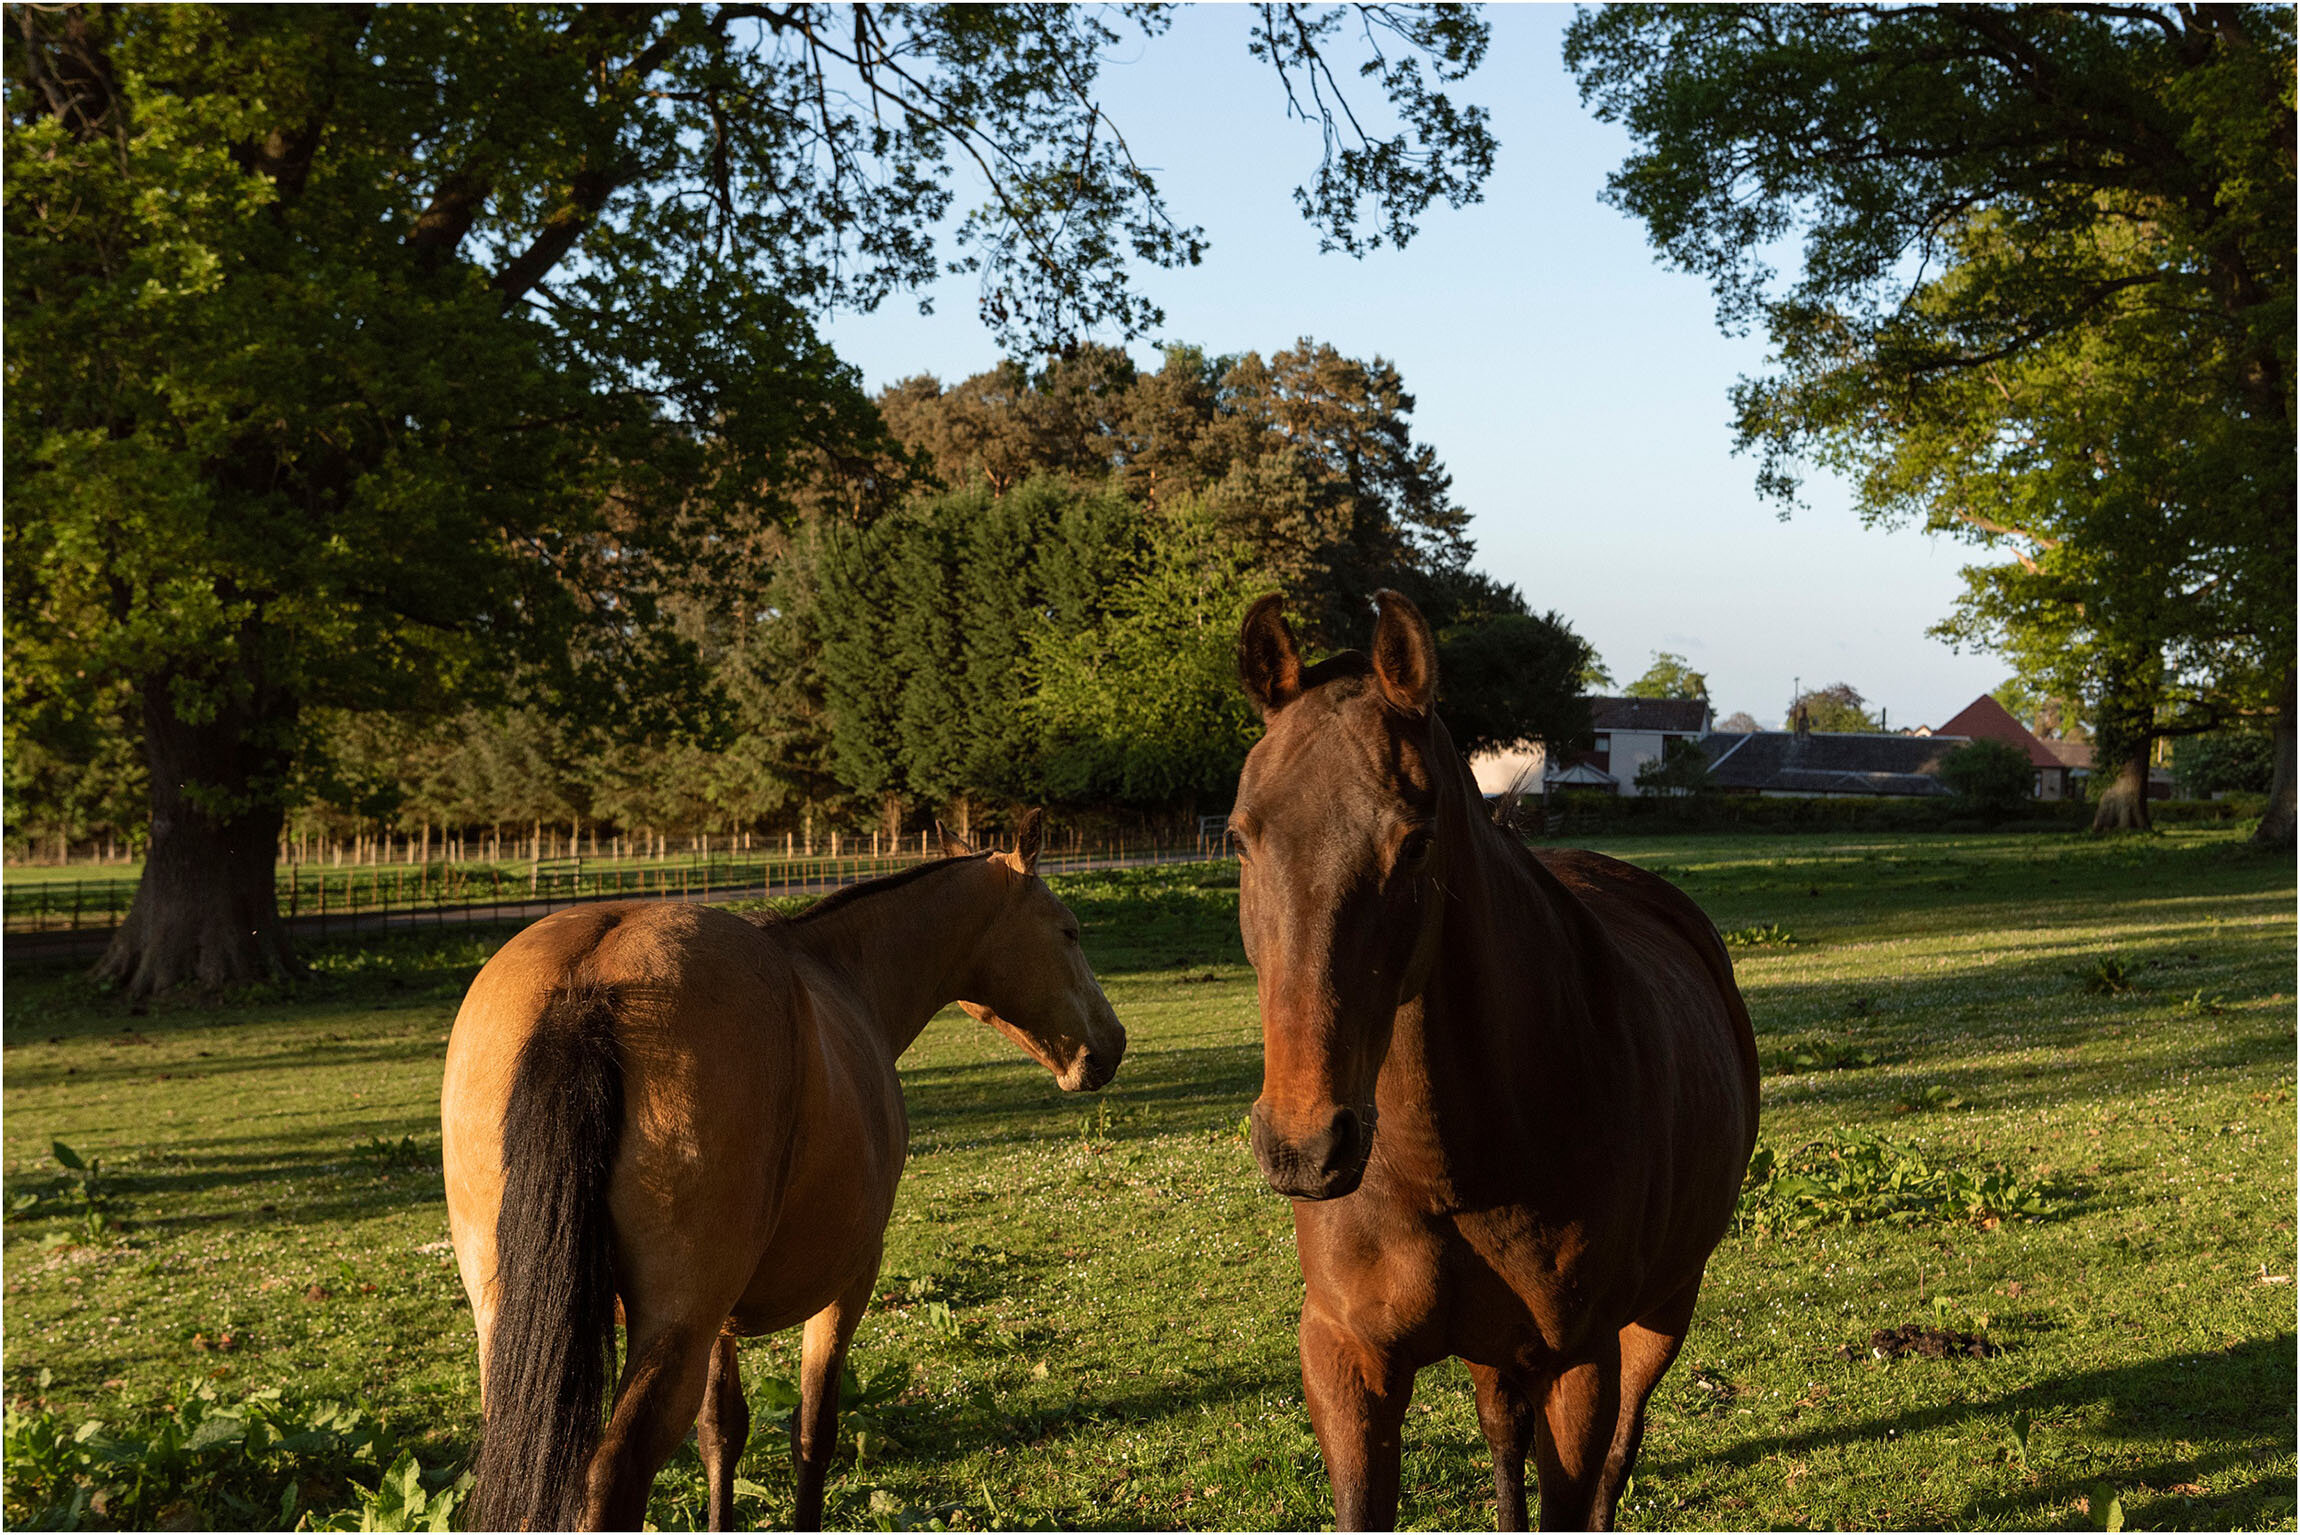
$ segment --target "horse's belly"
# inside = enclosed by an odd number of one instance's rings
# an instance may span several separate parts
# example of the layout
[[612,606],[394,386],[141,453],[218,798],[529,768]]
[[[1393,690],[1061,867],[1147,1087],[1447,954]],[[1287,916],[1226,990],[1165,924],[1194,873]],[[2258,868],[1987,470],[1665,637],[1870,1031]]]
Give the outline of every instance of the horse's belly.
[[737,1332],[754,1335],[782,1330],[805,1320],[830,1303],[866,1274],[875,1274],[902,1169],[904,1127],[897,1112],[871,1124],[847,1123],[816,1126],[802,1134],[775,1222],[732,1317]]
[[732,1330],[747,1337],[773,1333],[798,1325],[833,1302],[868,1270],[877,1271],[884,1222],[881,1218],[868,1240],[825,1243],[815,1239],[771,1243],[730,1317]]

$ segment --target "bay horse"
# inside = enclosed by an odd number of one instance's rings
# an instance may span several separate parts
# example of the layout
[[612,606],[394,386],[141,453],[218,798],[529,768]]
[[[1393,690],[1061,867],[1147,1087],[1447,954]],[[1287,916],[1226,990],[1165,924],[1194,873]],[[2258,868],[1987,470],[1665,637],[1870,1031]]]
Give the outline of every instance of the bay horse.
[[[694,1425],[708,1480],[710,1529],[731,1526],[734,1471],[750,1426],[737,1368],[736,1339],[804,1324],[797,1433],[797,1527],[819,1527],[845,1353],[874,1286],[908,1140],[896,1060],[948,1002],[1004,1033],[1072,1090],[1099,1090],[1119,1066],[1126,1036],[1079,949],[1077,920],[1035,875],[1042,820],[1029,812],[1014,853],[973,854],[946,839],[945,858],[833,893],[793,919],[748,919],[701,905],[616,901],[546,916],[507,943],[476,976],[453,1027],[442,1089],[443,1160],[453,1247],[478,1330],[484,1419],[472,1506],[473,1528],[639,1529],[656,1472]],[[602,1429],[615,1322],[625,1324],[624,1361]]]
[[1250,1116],[1250,1143],[1270,1187],[1291,1198],[1305,1293],[1298,1337],[1306,1398],[1344,1529],[1391,1526],[1398,1510],[1402,1422],[1417,1371],[1450,1355],[1467,1361],[1492,1462],[1500,1529],[1525,1528],[1525,1456],[1536,1462],[1541,1527],[1607,1529],[1640,1447],[1647,1398],[1683,1343],[1709,1255],[1727,1230],[1758,1127],[1758,1073],[1753,1033],[1722,941],[1697,905],[1665,880],[1592,852],[1530,850],[1486,816],[1471,773],[1436,714],[1437,650],[1427,622],[1408,599],[1382,592],[1371,656],[1346,651],[1305,667],[1276,595],[1250,608],[1239,639],[1240,675],[1267,728],[1246,759],[1231,824],[1241,854],[1240,930],[1258,978],[1266,1072]]

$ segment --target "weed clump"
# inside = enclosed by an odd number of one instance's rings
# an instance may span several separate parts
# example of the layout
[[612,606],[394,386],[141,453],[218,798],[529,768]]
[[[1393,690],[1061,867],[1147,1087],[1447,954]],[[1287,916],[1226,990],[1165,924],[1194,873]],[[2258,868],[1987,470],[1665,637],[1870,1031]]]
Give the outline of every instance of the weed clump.
[[449,1466],[427,1470],[366,1409],[338,1402],[298,1402],[275,1386],[226,1403],[211,1382],[201,1382],[158,1411],[118,1425],[96,1417],[77,1423],[41,1402],[10,1404],[4,1420],[5,1514],[16,1527],[412,1529],[447,1530],[472,1481]]
[[1877,1222],[1901,1225],[1971,1222],[1989,1227],[2008,1219],[2042,1220],[2059,1213],[2063,1202],[2049,1185],[2025,1179],[2000,1166],[1975,1171],[1935,1161],[1920,1148],[1863,1130],[1839,1130],[1783,1151],[1761,1144],[1751,1159],[1735,1220],[1742,1230],[1761,1236],[1792,1235],[1824,1226]]

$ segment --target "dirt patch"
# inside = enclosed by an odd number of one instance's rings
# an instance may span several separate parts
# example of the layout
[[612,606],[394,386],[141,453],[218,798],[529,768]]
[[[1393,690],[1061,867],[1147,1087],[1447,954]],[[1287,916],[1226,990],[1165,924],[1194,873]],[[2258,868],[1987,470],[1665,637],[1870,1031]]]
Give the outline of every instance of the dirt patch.
[[1899,1328],[1873,1330],[1866,1344],[1850,1343],[1840,1345],[1836,1350],[1837,1358],[1848,1360],[1864,1357],[1889,1358],[1917,1357],[1934,1358],[1964,1357],[1987,1358],[2002,1353],[2002,1347],[1978,1335],[1906,1323]]

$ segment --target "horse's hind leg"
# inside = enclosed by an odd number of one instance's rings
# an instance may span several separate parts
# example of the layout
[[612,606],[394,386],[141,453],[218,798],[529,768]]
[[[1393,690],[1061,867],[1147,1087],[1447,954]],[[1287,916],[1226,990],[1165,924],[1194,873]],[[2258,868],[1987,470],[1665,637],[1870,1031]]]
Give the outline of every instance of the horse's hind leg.
[[795,1444],[797,1490],[793,1529],[820,1530],[827,1473],[834,1449],[841,1374],[853,1333],[869,1301],[877,1278],[879,1259],[875,1254],[861,1274],[836,1301],[808,1320],[803,1333],[798,1432]]
[[1524,1381],[1513,1374],[1473,1363],[1468,1366],[1475,1387],[1478,1418],[1490,1449],[1497,1502],[1496,1529],[1502,1531],[1523,1531],[1528,1527],[1525,1494],[1525,1458],[1532,1439],[1537,1406]]
[[1652,1391],[1676,1357],[1688,1329],[1695,1307],[1702,1276],[1697,1277],[1653,1312],[1620,1331],[1621,1370],[1619,1419],[1605,1465],[1595,1528],[1612,1529],[1614,1510],[1634,1469],[1644,1431],[1647,1405]]
[[747,1442],[751,1419],[739,1376],[736,1337],[723,1332],[714,1343],[697,1429],[699,1450],[706,1472],[709,1498],[708,1529],[721,1532],[733,1528],[733,1484],[736,1468]]
[[654,1477],[694,1423],[704,1392],[718,1326],[716,1317],[708,1324],[635,1330],[608,1425],[590,1464],[582,1528],[589,1530],[640,1530]]

